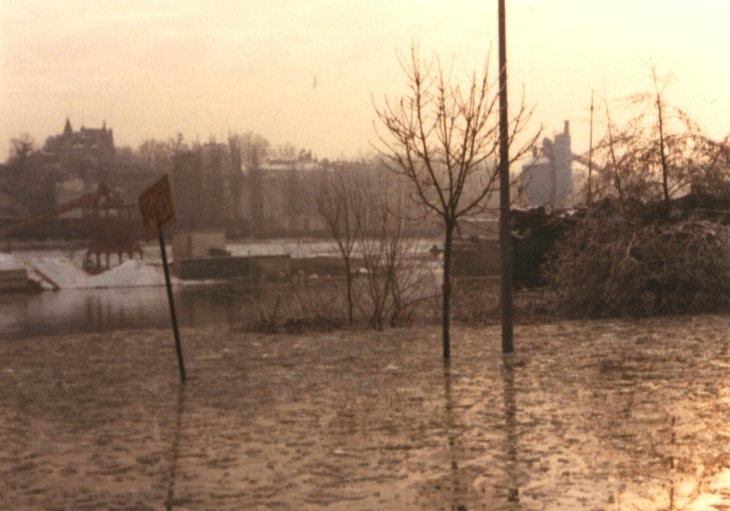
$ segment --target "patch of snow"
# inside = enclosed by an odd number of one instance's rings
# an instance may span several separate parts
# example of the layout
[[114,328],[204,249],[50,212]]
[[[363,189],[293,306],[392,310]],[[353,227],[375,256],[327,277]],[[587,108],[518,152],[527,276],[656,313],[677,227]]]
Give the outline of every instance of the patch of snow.
[[25,268],[22,262],[14,256],[10,254],[0,253],[0,271],[8,271],[21,270]]
[[[70,259],[60,257],[52,258],[40,257],[42,258],[32,258],[26,262],[31,270],[31,278],[40,281],[44,288],[48,287],[46,279],[53,281],[62,289],[103,288],[155,286],[165,286],[164,274],[161,270],[138,260],[130,260],[101,274],[92,276],[76,266]],[[176,285],[180,283],[179,279],[171,277],[172,284]]]
[[88,280],[89,276],[86,272],[78,268],[69,260],[65,258],[59,258],[41,257],[29,259],[28,263],[32,269],[56,283],[62,289],[68,289],[86,287],[84,283]]
[[[118,266],[98,275],[89,278],[86,287],[100,288],[111,287],[130,287],[153,286],[165,286],[165,278],[163,273],[148,265],[138,260],[129,260]],[[171,276],[171,283],[176,284],[176,279]]]

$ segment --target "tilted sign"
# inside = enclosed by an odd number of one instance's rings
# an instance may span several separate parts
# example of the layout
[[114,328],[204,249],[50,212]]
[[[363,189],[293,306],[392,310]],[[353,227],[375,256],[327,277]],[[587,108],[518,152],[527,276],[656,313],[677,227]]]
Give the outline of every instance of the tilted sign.
[[172,323],[181,381],[183,384],[186,379],[185,369],[175,310],[165,246],[162,231],[175,223],[175,214],[167,175],[165,175],[139,196],[139,203],[147,241],[159,236],[159,241]]
[[162,230],[174,224],[176,220],[174,208],[170,190],[169,181],[167,175],[165,175],[139,196],[139,202],[146,238],[148,241],[158,236]]

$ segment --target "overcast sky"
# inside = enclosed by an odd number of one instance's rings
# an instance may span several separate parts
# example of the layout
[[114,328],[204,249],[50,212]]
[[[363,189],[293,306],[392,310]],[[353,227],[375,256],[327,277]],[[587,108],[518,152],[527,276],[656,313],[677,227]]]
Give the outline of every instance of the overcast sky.
[[[117,145],[136,145],[147,138],[166,139],[181,131],[187,139],[226,138],[228,131],[257,131],[276,145],[286,143],[311,150],[321,158],[349,158],[368,153],[373,139],[373,101],[404,92],[404,77],[396,59],[395,49],[409,49],[412,40],[419,40],[422,53],[456,58],[456,70],[464,73],[480,68],[491,47],[494,64],[497,56],[497,0],[446,0],[208,0],[190,1],[118,0],[0,0],[0,143],[6,148],[8,139],[27,131],[41,144],[47,136],[61,132],[67,115],[75,127],[113,127]],[[730,1],[720,0],[507,0],[510,100],[517,100],[524,88],[527,102],[536,106],[534,125],[544,124],[548,133],[562,129],[563,119],[570,119],[575,152],[587,151],[591,89],[616,97],[650,89],[649,71],[652,61],[660,74],[674,74],[675,81],[668,91],[669,100],[692,115],[714,137],[724,137],[730,130]]]

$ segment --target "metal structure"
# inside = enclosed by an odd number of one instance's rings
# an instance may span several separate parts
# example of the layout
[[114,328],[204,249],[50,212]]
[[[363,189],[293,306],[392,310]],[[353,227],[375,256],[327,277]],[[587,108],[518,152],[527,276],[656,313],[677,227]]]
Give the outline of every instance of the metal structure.
[[81,208],[90,204],[98,203],[101,199],[112,194],[106,185],[100,183],[99,188],[96,192],[81,197],[63,204],[51,210],[41,213],[19,222],[0,231],[0,238],[9,238],[16,233],[48,220],[52,219],[77,208]]
[[141,226],[136,205],[128,204],[110,194],[103,203],[95,203],[90,207],[84,209],[84,220],[89,226],[92,234],[90,246],[87,251],[84,268],[91,273],[105,271],[101,264],[101,255],[106,254],[106,270],[110,268],[110,254],[117,254],[121,265],[124,253],[131,259],[136,252],[143,259],[143,251],[137,239],[137,233]]
[[[96,191],[65,203],[51,210],[41,213],[19,222],[0,231],[0,238],[7,238],[9,248],[12,235],[56,218],[70,211],[81,208],[83,212],[82,221],[88,228],[91,238],[84,265],[86,270],[92,273],[102,271],[101,255],[106,253],[106,270],[110,265],[110,254],[117,254],[121,263],[123,254],[127,253],[131,259],[134,253],[138,253],[141,259],[143,255],[141,247],[135,238],[140,225],[139,217],[135,216],[136,206],[124,204],[122,199],[116,196],[103,182]],[[95,255],[95,261],[90,258]]]

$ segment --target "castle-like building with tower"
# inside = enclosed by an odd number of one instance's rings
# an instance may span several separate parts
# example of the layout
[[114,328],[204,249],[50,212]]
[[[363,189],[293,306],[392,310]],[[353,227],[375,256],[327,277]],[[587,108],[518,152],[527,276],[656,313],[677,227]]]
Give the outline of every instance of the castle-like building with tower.
[[106,171],[113,170],[116,158],[116,153],[113,136],[113,130],[106,127],[105,121],[100,129],[81,127],[78,132],[73,130],[70,120],[67,117],[62,134],[47,138],[44,147],[44,153],[53,156],[63,169],[82,173],[90,171]]

